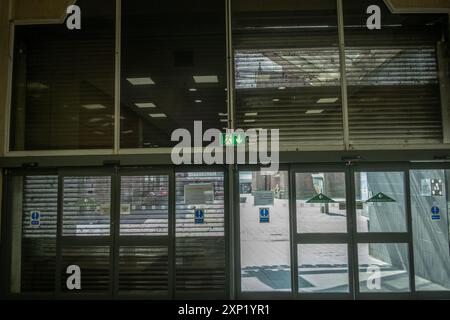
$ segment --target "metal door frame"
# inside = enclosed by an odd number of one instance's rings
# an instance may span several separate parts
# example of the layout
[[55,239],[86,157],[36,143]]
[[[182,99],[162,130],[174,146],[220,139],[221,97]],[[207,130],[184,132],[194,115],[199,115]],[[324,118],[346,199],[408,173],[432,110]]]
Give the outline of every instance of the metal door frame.
[[[173,229],[174,223],[174,195],[172,191],[174,184],[174,171],[169,167],[139,167],[133,168],[117,167],[116,182],[114,186],[116,196],[114,200],[116,209],[114,213],[114,241],[113,245],[114,251],[114,275],[112,280],[113,288],[113,297],[121,299],[166,299],[173,298],[174,294],[174,239]],[[168,176],[168,234],[165,236],[120,236],[120,220],[121,190],[121,178],[124,176]],[[148,246],[155,245],[167,245],[168,253],[168,286],[167,295],[163,295],[159,293],[146,292],[141,293],[127,292],[120,292],[119,287],[119,269],[120,249],[123,244],[128,244]]]
[[186,165],[184,166],[179,166],[175,167],[173,177],[173,213],[174,217],[173,220],[174,256],[174,260],[176,256],[176,176],[177,173],[186,172],[222,172],[224,179],[224,235],[225,255],[224,259],[225,263],[225,285],[224,292],[213,291],[199,292],[192,291],[178,292],[176,290],[176,267],[174,264],[174,294],[173,298],[182,300],[203,299],[210,300],[225,299],[229,297],[231,289],[230,283],[232,266],[230,265],[231,249],[229,241],[231,227],[230,222],[229,198],[230,196],[228,191],[229,183],[229,176],[227,167],[219,165],[207,165],[209,166],[201,165]]
[[[354,258],[352,252],[352,245],[353,239],[352,232],[354,221],[351,214],[352,206],[350,199],[350,182],[348,178],[348,165],[344,163],[332,163],[328,164],[301,164],[291,166],[291,187],[292,193],[291,200],[293,209],[293,213],[291,219],[293,226],[294,241],[291,244],[294,258],[293,263],[293,270],[295,282],[295,291],[293,291],[294,297],[301,300],[324,299],[349,300],[353,298],[354,289],[355,285],[353,280],[354,266]],[[347,223],[346,232],[338,233],[307,233],[301,234],[297,230],[296,182],[295,177],[297,173],[340,173],[344,174],[345,184],[346,210],[346,215]],[[299,244],[347,244],[348,268],[348,283],[349,289],[348,293],[320,293],[322,292],[310,293],[300,292],[298,286],[298,252],[297,248]]]

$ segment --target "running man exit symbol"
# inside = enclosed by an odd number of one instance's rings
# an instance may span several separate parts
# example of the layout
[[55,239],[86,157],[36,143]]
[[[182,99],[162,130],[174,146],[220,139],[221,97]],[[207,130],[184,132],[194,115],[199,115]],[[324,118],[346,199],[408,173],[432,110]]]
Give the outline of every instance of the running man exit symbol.
[[270,222],[269,209],[270,208],[261,208],[259,209],[260,223],[268,223]]

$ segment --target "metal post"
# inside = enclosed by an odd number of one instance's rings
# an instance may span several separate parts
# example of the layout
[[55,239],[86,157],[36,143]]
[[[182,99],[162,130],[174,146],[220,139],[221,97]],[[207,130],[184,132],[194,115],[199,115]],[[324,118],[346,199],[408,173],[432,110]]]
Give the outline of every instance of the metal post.
[[343,129],[344,139],[344,144],[345,150],[350,150],[349,137],[349,126],[348,103],[347,83],[346,68],[345,43],[344,28],[343,0],[337,0],[338,22],[339,44],[340,68],[341,89],[342,103]]
[[447,59],[445,55],[445,51],[446,43],[442,42],[438,42],[436,47],[437,51],[438,72],[440,88],[441,107],[442,121],[443,139],[443,143],[450,143],[450,129],[449,106],[449,96],[448,92],[450,87],[449,80],[448,67],[448,63]]
[[114,154],[118,154],[120,149],[120,115],[121,83],[121,13],[122,5],[121,7],[122,0],[116,0],[116,17],[115,40],[115,94],[114,123]]

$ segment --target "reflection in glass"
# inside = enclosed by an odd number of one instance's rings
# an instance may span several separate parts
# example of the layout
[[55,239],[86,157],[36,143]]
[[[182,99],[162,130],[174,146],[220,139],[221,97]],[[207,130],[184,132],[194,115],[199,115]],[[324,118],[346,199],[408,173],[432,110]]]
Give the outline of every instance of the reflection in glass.
[[13,68],[11,134],[10,144],[13,151],[32,150],[89,149],[113,148],[114,98],[115,28],[115,2],[110,0],[79,0],[76,4],[80,7],[82,14],[82,30],[68,30],[66,23],[35,25],[23,25],[15,27],[14,67]]
[[64,177],[63,212],[63,236],[105,236],[110,234],[111,204],[111,177],[107,176],[87,177]]
[[263,7],[259,1],[233,1],[233,41],[235,64],[236,114],[237,127],[244,129],[255,128],[280,129],[280,143],[283,148],[295,148],[308,146],[342,145],[342,118],[341,105],[337,17],[336,0],[317,0],[312,2],[302,1],[266,1]]
[[176,129],[183,128],[188,129],[193,136],[193,125],[195,120],[203,120],[203,130],[214,128],[221,130],[227,127],[226,89],[227,85],[226,68],[225,5],[223,1],[199,0],[195,1],[173,0],[128,0],[122,2],[122,36],[121,109],[121,148],[144,148],[171,147],[178,142],[171,142],[171,134]]
[[357,228],[358,232],[406,232],[405,197],[404,176],[404,172],[355,172],[357,220]]
[[411,187],[411,206],[413,222],[413,238],[414,258],[416,290],[421,291],[435,291],[450,290],[450,267],[449,218],[449,200],[448,183],[450,176],[450,170],[415,170],[410,171]]
[[408,244],[392,244],[364,243],[358,245],[359,282],[359,288],[360,292],[367,292],[371,293],[384,292],[407,292],[410,290],[409,285],[409,273],[408,248]]
[[[223,297],[225,293],[226,281],[225,224],[224,177],[224,172],[176,172],[176,219],[175,223],[176,233],[176,241],[175,256],[176,262],[175,269],[176,279],[175,284],[177,292],[197,292],[205,294],[204,298],[208,298],[208,292],[219,292]],[[202,219],[198,220],[198,210],[202,210]]]
[[168,208],[169,204],[168,199],[168,176],[121,176],[121,183],[120,223],[120,235],[168,235]]
[[348,255],[348,251],[347,244],[302,244],[298,246],[298,260],[299,274],[298,282],[299,292],[316,293],[342,293],[349,292]]
[[[256,291],[260,292],[275,291],[291,291],[291,285],[289,227],[288,172],[284,171],[271,175],[264,175],[258,172],[240,172],[240,231],[241,263],[241,285],[242,291]],[[261,217],[260,209],[267,209],[269,221],[263,219],[267,216]]]
[[345,180],[345,173],[296,173],[295,179],[296,183],[297,227],[297,232],[302,233],[345,233],[347,229]]
[[[393,14],[383,0],[359,0],[357,1],[344,1],[344,9],[346,60],[350,135],[350,143],[354,145],[407,144],[415,144],[442,143],[442,127],[438,64],[437,57],[440,49],[436,44],[442,41],[447,42],[448,32],[448,14]],[[367,28],[367,8],[372,5],[381,7],[381,30],[371,30]]]

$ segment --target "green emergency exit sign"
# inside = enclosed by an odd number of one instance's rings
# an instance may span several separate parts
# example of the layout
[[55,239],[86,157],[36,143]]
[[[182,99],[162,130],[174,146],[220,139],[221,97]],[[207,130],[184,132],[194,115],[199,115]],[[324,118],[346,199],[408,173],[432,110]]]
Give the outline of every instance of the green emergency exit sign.
[[223,146],[233,146],[244,145],[246,141],[246,134],[244,133],[223,133],[222,136],[221,142]]

